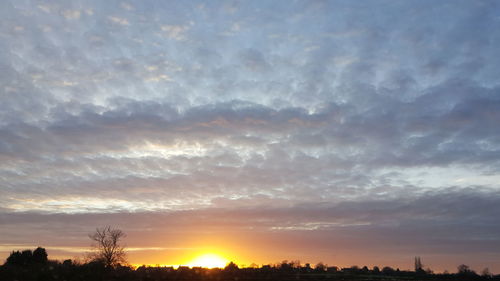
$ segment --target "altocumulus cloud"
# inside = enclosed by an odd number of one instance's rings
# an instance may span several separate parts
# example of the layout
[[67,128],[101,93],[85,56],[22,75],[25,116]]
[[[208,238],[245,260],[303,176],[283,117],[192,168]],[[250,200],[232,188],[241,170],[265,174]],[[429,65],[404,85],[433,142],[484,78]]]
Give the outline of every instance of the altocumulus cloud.
[[[131,234],[131,242],[146,248],[162,247],[161,240],[153,238],[147,246],[135,235],[143,228],[173,239],[173,247],[183,248],[182,235],[218,235],[228,229],[250,240],[275,247],[284,259],[297,252],[313,260],[356,262],[356,253],[380,262],[409,267],[398,260],[420,253],[442,268],[462,261],[497,269],[490,261],[500,256],[499,230],[494,221],[499,216],[500,120],[500,62],[494,59],[500,44],[499,4],[494,1],[414,1],[312,2],[304,1],[188,3],[174,3],[151,1],[62,1],[36,2],[8,1],[2,4],[0,32],[0,187],[1,245],[49,243],[54,232],[64,229],[67,238],[52,247],[60,249],[99,223],[116,222]],[[375,254],[384,248],[391,251],[385,260]],[[18,228],[34,234],[16,235]],[[42,222],[52,226],[40,231]]]

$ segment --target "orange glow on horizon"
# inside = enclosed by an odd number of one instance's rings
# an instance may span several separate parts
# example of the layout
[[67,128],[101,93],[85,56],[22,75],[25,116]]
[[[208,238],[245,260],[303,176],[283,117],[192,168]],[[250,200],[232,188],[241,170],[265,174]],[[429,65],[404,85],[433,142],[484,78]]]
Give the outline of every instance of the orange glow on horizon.
[[190,267],[195,267],[214,268],[224,268],[229,262],[230,261],[220,255],[213,253],[206,253],[196,257],[187,263],[186,265]]
[[131,264],[136,268],[144,265],[154,267],[170,267],[177,268],[183,266],[191,267],[191,268],[195,267],[199,267],[211,269],[216,268],[224,268],[230,261],[226,258],[219,254],[212,252],[204,252],[206,253],[201,253],[189,259],[185,262],[178,264],[166,264],[162,263],[158,264]]

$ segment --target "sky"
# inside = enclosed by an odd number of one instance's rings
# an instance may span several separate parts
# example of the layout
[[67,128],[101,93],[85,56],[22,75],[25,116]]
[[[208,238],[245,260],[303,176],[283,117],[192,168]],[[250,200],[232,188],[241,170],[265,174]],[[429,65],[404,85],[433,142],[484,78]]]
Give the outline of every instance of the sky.
[[0,2],[0,261],[13,250],[44,246],[52,259],[81,257],[91,244],[88,234],[107,224],[125,231],[130,264],[182,264],[199,254],[214,253],[241,264],[266,264],[289,260],[343,266],[389,266],[412,270],[414,256],[420,256],[425,267],[453,272],[463,262],[479,272],[485,267],[500,274],[500,59],[500,1],[394,1],[90,1],[43,1],[8,0]]

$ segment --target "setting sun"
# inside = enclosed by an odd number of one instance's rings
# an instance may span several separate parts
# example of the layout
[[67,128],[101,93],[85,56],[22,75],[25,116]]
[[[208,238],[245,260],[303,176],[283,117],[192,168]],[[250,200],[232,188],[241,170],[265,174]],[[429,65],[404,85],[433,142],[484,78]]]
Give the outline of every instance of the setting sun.
[[211,253],[207,253],[196,257],[187,264],[188,266],[193,267],[217,268],[222,268],[226,266],[226,265],[229,261],[226,259],[216,254]]

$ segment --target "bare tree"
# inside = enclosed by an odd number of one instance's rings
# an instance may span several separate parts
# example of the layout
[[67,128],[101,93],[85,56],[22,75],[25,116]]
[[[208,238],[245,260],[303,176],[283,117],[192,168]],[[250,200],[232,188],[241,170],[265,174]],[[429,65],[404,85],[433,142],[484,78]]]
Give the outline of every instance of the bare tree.
[[486,277],[484,278],[489,278],[493,277],[492,273],[489,270],[489,268],[484,268],[482,271],[481,276]]
[[415,272],[418,273],[425,273],[424,268],[423,270],[423,265],[421,261],[421,258],[417,256],[416,258],[415,256]]
[[120,244],[121,241],[126,235],[122,230],[113,228],[110,226],[106,226],[102,228],[97,228],[95,232],[89,235],[89,238],[94,242],[92,245],[94,251],[91,255],[92,260],[102,262],[107,267],[114,267],[122,263],[126,263],[124,246]]

